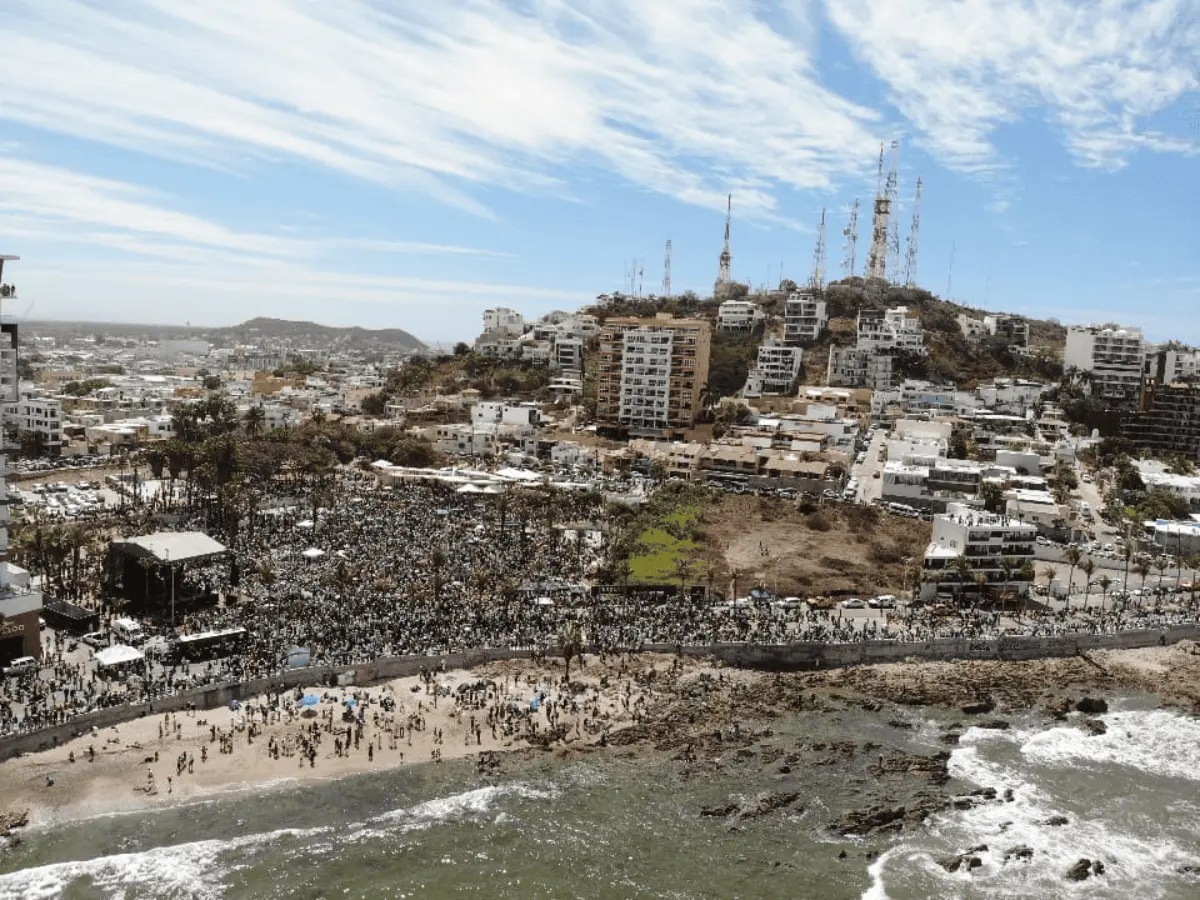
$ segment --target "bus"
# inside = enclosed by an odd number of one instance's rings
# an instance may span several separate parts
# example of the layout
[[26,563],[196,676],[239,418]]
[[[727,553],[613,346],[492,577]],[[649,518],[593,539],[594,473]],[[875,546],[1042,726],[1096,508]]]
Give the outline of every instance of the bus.
[[176,662],[185,659],[189,662],[195,662],[232,655],[243,647],[248,636],[246,629],[241,626],[182,636],[176,639],[171,649],[171,653]]

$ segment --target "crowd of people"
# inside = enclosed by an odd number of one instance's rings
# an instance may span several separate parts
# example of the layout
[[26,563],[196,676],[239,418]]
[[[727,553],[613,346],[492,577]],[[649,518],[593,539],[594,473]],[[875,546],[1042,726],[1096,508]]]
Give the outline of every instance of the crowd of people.
[[[67,721],[77,714],[135,700],[154,699],[202,684],[272,677],[295,663],[298,647],[310,666],[348,666],[394,656],[443,654],[477,648],[512,648],[555,652],[567,619],[578,623],[587,653],[738,642],[766,644],[884,640],[915,642],[941,637],[990,638],[1009,633],[1043,636],[1162,627],[1196,619],[1192,611],[1159,611],[1125,602],[1085,616],[1064,612],[933,611],[915,607],[876,616],[847,616],[837,609],[784,608],[766,599],[737,607],[673,590],[641,591],[619,585],[593,586],[609,544],[593,523],[604,519],[603,500],[597,494],[532,488],[502,496],[459,493],[449,486],[416,484],[381,489],[364,473],[346,472],[330,504],[320,508],[276,498],[222,537],[228,548],[226,558],[188,566],[185,578],[221,601],[182,610],[180,632],[195,633],[237,626],[246,629],[246,640],[233,654],[200,664],[174,658],[152,659],[117,677],[102,677],[91,661],[71,660],[62,637],[48,639],[41,673],[8,679],[0,696],[0,734],[33,730]],[[203,527],[206,513],[195,509],[178,524],[182,528]]]

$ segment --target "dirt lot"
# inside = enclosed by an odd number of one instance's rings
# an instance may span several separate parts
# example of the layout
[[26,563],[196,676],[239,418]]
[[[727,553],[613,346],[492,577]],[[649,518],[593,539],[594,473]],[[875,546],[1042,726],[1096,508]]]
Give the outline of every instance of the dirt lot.
[[704,556],[719,574],[715,584],[726,588],[736,574],[738,594],[743,595],[757,583],[782,595],[811,596],[832,592],[850,592],[866,596],[881,593],[899,593],[904,586],[906,568],[911,589],[914,566],[918,566],[930,539],[931,526],[924,521],[891,516],[871,507],[832,503],[814,512],[799,512],[795,503],[763,497],[728,495],[704,514]]

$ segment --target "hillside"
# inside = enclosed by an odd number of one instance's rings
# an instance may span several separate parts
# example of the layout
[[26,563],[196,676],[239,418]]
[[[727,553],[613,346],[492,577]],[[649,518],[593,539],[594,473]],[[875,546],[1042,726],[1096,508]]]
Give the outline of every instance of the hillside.
[[[1062,375],[1061,352],[1067,330],[1058,322],[1026,317],[1030,324],[1032,351],[1028,357],[1011,353],[1003,341],[992,339],[968,342],[957,325],[960,313],[980,318],[996,310],[981,310],[941,299],[925,289],[889,286],[882,290],[867,288],[862,277],[830,283],[825,290],[829,326],[815,345],[805,350],[804,381],[813,385],[824,382],[830,346],[853,346],[856,338],[856,317],[861,309],[885,309],[903,305],[920,318],[929,336],[929,357],[902,360],[902,370],[906,376],[953,383],[967,389],[997,376],[1056,379]],[[751,338],[726,338],[715,333],[708,386],[716,399],[737,392],[743,384],[762,335]],[[614,315],[650,316],[658,312],[705,318],[715,323],[719,303],[687,294],[668,300],[654,298],[605,297],[603,305],[588,310],[602,318]],[[796,286],[785,281],[784,290],[747,295],[765,310],[769,318],[768,328],[780,334],[786,290]]]
[[340,327],[324,325],[308,321],[296,321],[262,317],[256,317],[236,326],[214,329],[207,329],[205,333],[212,339],[221,336],[236,340],[250,339],[283,340],[298,342],[318,342],[359,349],[393,348],[413,350],[425,349],[424,344],[412,334],[400,329],[368,329],[357,326]]

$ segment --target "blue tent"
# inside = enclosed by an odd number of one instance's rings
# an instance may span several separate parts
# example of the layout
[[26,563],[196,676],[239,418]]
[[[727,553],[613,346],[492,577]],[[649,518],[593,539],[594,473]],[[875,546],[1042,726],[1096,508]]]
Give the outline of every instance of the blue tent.
[[305,694],[299,704],[304,707],[314,707],[318,706],[320,702],[320,698],[315,695]]

